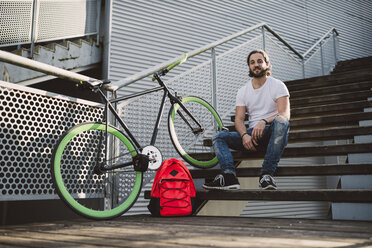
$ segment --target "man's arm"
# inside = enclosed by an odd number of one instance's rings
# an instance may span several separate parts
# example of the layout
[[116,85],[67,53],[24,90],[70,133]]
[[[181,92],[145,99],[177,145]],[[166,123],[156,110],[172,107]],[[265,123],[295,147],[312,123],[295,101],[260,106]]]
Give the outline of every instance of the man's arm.
[[247,129],[244,123],[246,111],[246,107],[244,106],[238,106],[236,107],[235,118],[235,126],[236,130],[242,138],[242,143],[244,147],[248,150],[256,151],[256,149],[253,143],[252,137],[250,135],[246,134]]
[[[284,96],[277,99],[278,116],[279,115],[286,118],[288,120],[290,120],[290,107],[289,96]],[[272,121],[275,117],[271,120]]]
[[[290,107],[289,96],[284,96],[277,99],[277,104],[278,114],[269,117],[265,119],[268,123],[270,123],[279,115],[279,117],[284,118],[287,120],[291,119],[290,118]],[[262,121],[261,121],[259,122],[258,122],[254,128],[253,127],[252,134],[253,142],[256,144],[260,138],[262,138],[264,127],[265,129],[266,122]]]

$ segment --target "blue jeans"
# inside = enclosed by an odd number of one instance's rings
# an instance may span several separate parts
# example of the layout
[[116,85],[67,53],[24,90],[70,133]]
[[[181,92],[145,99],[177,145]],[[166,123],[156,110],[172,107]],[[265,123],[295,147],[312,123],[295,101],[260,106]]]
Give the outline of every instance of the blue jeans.
[[[289,121],[281,117],[276,117],[271,124],[265,126],[262,138],[258,141],[257,151],[266,151],[261,171],[262,175],[267,174],[274,175],[282,154],[288,142],[289,125]],[[242,144],[242,139],[237,132],[220,131],[214,138],[213,146],[221,168],[222,172],[236,175],[233,157],[229,148],[241,151],[247,151]],[[251,136],[253,128],[247,129],[247,133]]]

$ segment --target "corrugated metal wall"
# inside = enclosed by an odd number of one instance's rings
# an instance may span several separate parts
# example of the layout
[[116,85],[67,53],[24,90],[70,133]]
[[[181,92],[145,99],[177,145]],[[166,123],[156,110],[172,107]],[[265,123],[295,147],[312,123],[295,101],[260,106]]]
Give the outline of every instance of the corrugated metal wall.
[[352,1],[340,0],[323,1],[319,0],[308,0],[286,1],[282,0],[260,1],[220,1],[216,0],[206,1],[144,1],[113,0],[111,48],[109,53],[110,65],[108,72],[109,78],[116,81],[194,49],[237,32],[261,22],[266,22],[290,44],[303,54],[318,39],[333,26],[340,32],[340,56],[341,60],[372,55],[372,19],[370,14],[372,9],[372,1],[356,0]]
[[[186,52],[190,51],[259,23],[266,22],[294,48],[303,53],[309,48],[325,33],[334,26],[340,34],[340,59],[343,60],[372,55],[372,46],[369,42],[372,37],[372,20],[369,16],[372,6],[372,1],[330,1],[326,2],[318,0],[278,1],[219,1],[215,0],[207,1],[122,1],[114,0],[112,8],[112,32],[110,44],[108,76],[112,81],[117,81],[163,62]],[[250,202],[242,212],[241,216],[255,216],[321,218],[326,217],[328,210],[328,204],[312,202],[292,202],[282,203]],[[319,188],[325,185],[325,178],[307,177],[302,179],[294,178],[286,178],[278,179],[278,186],[283,187]],[[210,58],[209,53],[189,61],[178,68],[174,72],[169,74],[169,78],[198,64]],[[155,85],[147,78],[120,90],[119,95],[149,87]],[[237,44],[242,43],[259,34],[258,31],[216,50],[218,55]],[[281,165],[322,163],[319,158],[309,160],[304,159],[290,160],[282,160]],[[146,210],[144,201],[140,201],[130,212],[139,213]],[[315,59],[310,63],[317,63]]]

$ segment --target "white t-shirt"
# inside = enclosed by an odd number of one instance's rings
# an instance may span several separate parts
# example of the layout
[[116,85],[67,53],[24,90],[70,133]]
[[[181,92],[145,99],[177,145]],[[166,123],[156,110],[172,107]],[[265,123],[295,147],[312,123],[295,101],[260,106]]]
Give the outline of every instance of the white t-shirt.
[[241,88],[238,91],[236,98],[236,106],[246,106],[246,110],[249,116],[249,128],[253,127],[262,119],[278,114],[276,100],[281,97],[285,96],[289,96],[289,92],[285,84],[281,81],[272,77],[267,77],[267,79],[263,86],[257,89],[253,89],[252,80],[251,80]]

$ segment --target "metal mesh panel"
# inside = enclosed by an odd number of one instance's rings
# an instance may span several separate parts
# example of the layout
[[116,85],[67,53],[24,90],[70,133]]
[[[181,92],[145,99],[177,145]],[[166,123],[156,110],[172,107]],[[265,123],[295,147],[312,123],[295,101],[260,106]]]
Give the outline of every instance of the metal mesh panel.
[[19,44],[26,43],[30,42],[31,30],[32,9],[33,5],[33,0],[13,1],[15,0],[2,0],[0,3],[0,46],[4,44]]
[[37,30],[36,41],[45,41],[53,39],[58,39],[88,35],[97,32],[96,28],[97,8],[97,0],[40,0],[39,5],[39,10]]
[[247,56],[253,49],[262,49],[262,36],[259,36],[254,39],[238,47],[220,55],[217,59],[217,99],[218,113],[222,116],[228,115],[235,106],[235,101],[237,90],[245,84],[248,80],[249,69],[246,62]]
[[[337,47],[338,45],[336,41],[336,50],[335,52],[334,40],[332,36],[331,37],[325,40],[322,46],[322,50],[321,52],[320,45],[313,53],[310,57],[305,60],[305,78],[314,77],[323,75],[323,71],[324,69],[324,75],[328,75],[333,69],[337,62],[335,57],[335,53],[337,57],[338,55]],[[324,67],[322,70],[322,55],[323,57],[323,67]]]
[[325,40],[325,42],[323,45],[323,59],[324,71],[325,75],[328,75],[334,68],[337,62],[335,58],[334,43],[332,38]]
[[320,76],[322,75],[321,62],[321,56],[320,49],[319,49],[309,58],[306,60],[305,65],[305,78]]
[[287,81],[302,78],[302,64],[298,60],[293,57],[286,51],[269,37],[266,35],[266,52],[268,53],[272,66],[272,76],[283,81]]
[[[91,105],[84,101],[77,102],[73,102],[69,100],[55,97],[51,97],[52,93],[45,93],[35,90],[30,90],[26,87],[15,86],[11,84],[0,82],[0,173],[0,184],[1,200],[47,199],[56,198],[50,176],[50,162],[52,150],[58,138],[66,130],[76,124],[87,121],[94,121],[101,120],[102,108]],[[84,178],[84,174],[78,174],[79,167],[71,168],[71,174]]]

